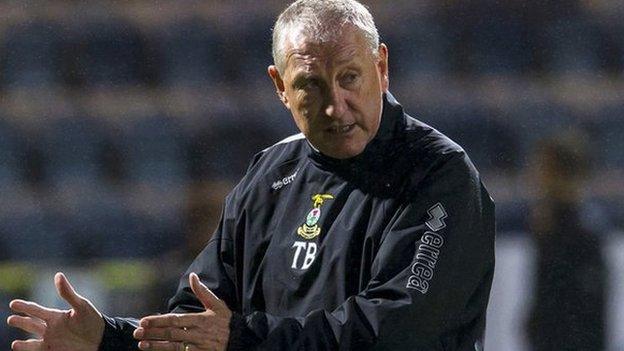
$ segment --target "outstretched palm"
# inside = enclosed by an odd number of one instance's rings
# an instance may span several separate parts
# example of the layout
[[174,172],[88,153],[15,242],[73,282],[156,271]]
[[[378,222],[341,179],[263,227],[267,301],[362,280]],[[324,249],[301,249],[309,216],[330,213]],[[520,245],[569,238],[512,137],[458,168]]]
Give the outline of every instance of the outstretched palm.
[[14,351],[41,351],[45,350],[56,351],[97,351],[104,331],[104,322],[100,313],[88,300],[77,294],[65,276],[61,273],[57,273],[54,280],[59,295],[71,305],[71,310],[50,309],[29,301],[15,300],[10,303],[11,310],[24,315],[13,315],[8,318],[8,324],[21,329],[36,336],[37,338],[26,340],[18,340],[13,342],[12,347]]

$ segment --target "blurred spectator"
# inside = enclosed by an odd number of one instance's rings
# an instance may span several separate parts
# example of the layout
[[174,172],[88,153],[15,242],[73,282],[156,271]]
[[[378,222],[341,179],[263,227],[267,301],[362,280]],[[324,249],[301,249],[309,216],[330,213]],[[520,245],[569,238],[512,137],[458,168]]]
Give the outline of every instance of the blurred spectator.
[[233,182],[225,181],[200,181],[192,184],[188,187],[187,195],[185,221],[185,245],[180,245],[184,252],[182,256],[182,264],[187,264],[189,258],[194,257],[204,248],[218,226],[224,200],[226,196],[234,186]]
[[532,312],[528,324],[528,334],[534,351],[569,350],[605,350],[605,296],[606,272],[599,239],[593,227],[588,227],[581,219],[583,184],[589,173],[587,150],[581,134],[571,132],[543,141],[538,145],[536,179],[539,197],[532,214],[532,233],[537,249],[537,263],[536,290]]
[[184,232],[179,238],[180,244],[170,247],[155,259],[153,261],[154,268],[159,273],[159,277],[154,283],[154,287],[148,296],[151,305],[163,311],[167,311],[166,300],[174,295],[179,278],[180,272],[185,269],[189,261],[198,255],[205,246],[218,226],[224,198],[235,185],[229,181],[197,181],[189,184],[186,194],[186,201],[184,211]]

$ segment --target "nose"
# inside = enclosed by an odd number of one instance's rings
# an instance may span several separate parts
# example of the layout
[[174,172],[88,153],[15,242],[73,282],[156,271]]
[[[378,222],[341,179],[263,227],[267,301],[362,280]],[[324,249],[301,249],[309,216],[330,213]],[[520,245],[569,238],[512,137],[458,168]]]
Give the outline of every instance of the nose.
[[339,118],[345,114],[347,107],[347,103],[344,95],[339,86],[334,88],[332,88],[328,95],[327,103],[325,109],[325,113],[328,117],[335,118]]

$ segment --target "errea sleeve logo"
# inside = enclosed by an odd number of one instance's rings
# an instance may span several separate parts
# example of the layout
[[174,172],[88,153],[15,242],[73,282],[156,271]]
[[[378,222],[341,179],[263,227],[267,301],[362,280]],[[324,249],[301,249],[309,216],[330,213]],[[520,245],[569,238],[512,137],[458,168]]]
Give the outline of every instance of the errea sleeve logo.
[[438,203],[432,207],[428,210],[429,220],[425,223],[433,232],[438,231],[446,227],[446,225],[444,221],[448,216],[443,206],[439,203]]
[[429,290],[429,282],[433,277],[435,268],[440,252],[440,250],[444,243],[444,238],[436,232],[446,227],[444,220],[448,216],[443,206],[439,202],[428,210],[429,218],[425,223],[430,230],[425,232],[421,238],[419,246],[416,253],[415,260],[411,268],[412,275],[408,279],[407,288],[414,289],[424,294]]

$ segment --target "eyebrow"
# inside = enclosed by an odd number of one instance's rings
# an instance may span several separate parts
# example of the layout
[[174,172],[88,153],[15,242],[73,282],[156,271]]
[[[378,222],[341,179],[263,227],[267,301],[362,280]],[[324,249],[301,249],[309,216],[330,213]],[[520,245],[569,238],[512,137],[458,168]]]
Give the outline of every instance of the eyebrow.
[[293,78],[292,83],[294,85],[300,84],[303,80],[309,80],[318,77],[318,75],[309,73],[304,71],[300,71],[300,72],[296,74]]

